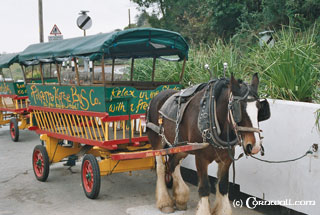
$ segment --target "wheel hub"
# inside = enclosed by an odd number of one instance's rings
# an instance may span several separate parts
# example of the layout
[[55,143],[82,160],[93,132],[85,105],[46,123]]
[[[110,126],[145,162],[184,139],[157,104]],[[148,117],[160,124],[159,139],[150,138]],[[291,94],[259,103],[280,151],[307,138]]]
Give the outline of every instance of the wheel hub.
[[37,166],[40,167],[42,166],[42,162],[39,158],[36,163]]
[[89,180],[91,180],[91,173],[87,173],[86,175],[86,179]]

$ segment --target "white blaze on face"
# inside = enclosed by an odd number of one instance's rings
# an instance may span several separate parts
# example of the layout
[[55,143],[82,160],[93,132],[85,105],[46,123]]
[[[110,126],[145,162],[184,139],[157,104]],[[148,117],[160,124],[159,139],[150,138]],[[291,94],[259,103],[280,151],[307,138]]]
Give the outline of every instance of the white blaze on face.
[[[254,128],[259,128],[258,119],[258,109],[256,103],[256,101],[252,101],[254,102],[247,102],[247,106],[246,111],[251,121],[253,129]],[[259,134],[260,133],[254,132],[254,136],[256,141],[255,145],[252,150],[252,154],[255,154],[259,152],[261,148],[261,142]]]

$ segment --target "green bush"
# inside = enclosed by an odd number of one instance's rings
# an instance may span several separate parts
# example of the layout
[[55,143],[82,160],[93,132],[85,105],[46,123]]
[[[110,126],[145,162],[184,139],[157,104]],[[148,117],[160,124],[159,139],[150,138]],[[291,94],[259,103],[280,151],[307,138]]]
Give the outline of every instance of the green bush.
[[[250,46],[246,45],[240,47],[238,43],[226,43],[221,40],[217,40],[210,44],[191,45],[189,52],[189,59],[186,65],[184,77],[182,82],[185,87],[190,84],[195,84],[203,82],[207,82],[210,78],[208,71],[204,69],[204,64],[209,64],[215,78],[223,77],[223,63],[227,61],[228,65],[227,75],[229,78],[231,72],[238,78],[250,82],[252,74],[258,72],[261,80],[260,93],[270,98],[279,99],[310,102],[313,101],[319,101],[320,77],[319,47],[316,42],[320,27],[315,26],[309,30],[305,32],[289,27],[283,27],[283,30],[278,32],[273,35],[276,41],[274,47],[265,46],[261,48],[258,44],[258,36],[256,36],[256,41]],[[157,60],[155,80],[160,81],[178,81],[182,67],[182,63],[175,63]],[[135,80],[151,80],[152,66],[152,60],[140,60],[135,63]]]
[[[189,58],[186,64],[182,85],[186,86],[203,82],[208,82],[210,78],[209,72],[204,68],[205,64],[209,64],[210,68],[213,72],[213,78],[223,77],[223,63],[227,61],[228,65],[227,76],[229,76],[232,71],[238,78],[246,78],[246,73],[241,71],[245,69],[239,64],[241,56],[240,50],[230,45],[224,44],[221,40],[217,40],[216,42],[209,45],[203,43],[197,46],[192,45],[189,51]],[[182,72],[182,62],[170,62],[162,60],[157,60],[155,78],[156,81],[179,81],[181,70]],[[143,60],[135,61],[134,71],[134,80],[144,81],[151,80],[152,66],[152,59],[145,59]]]
[[308,32],[304,32],[288,27],[274,35],[276,42],[275,46],[273,47],[264,46],[263,48],[257,47],[253,48],[248,57],[243,61],[248,61],[251,68],[251,70],[257,70],[261,75],[262,82],[264,86],[263,90],[270,98],[310,102],[315,99],[319,93],[319,90],[317,86],[319,86],[319,48],[315,42],[315,28],[310,29]]
[[315,114],[316,114],[316,120],[315,124],[319,132],[320,132],[320,109],[318,109]]

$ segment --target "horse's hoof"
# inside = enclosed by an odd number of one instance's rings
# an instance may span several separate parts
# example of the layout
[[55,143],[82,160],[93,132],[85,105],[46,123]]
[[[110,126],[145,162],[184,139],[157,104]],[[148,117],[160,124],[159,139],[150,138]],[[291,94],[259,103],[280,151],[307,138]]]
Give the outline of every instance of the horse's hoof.
[[168,207],[164,207],[160,209],[162,213],[167,213],[165,214],[173,213],[175,211],[173,207],[172,207],[166,206]]
[[176,208],[180,211],[188,210],[187,209],[187,204],[180,204],[176,203]]

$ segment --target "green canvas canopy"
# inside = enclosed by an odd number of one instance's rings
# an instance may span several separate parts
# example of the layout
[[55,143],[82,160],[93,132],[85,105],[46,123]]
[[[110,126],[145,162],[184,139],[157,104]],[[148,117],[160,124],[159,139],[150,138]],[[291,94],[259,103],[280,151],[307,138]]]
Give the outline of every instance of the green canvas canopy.
[[45,43],[33,44],[26,48],[23,52],[19,54],[19,59],[20,63],[27,64],[28,61],[39,61],[43,60],[45,62],[54,61],[58,61],[66,57],[88,57],[92,60],[98,60],[104,55],[105,58],[134,58],[153,57],[170,56],[177,55],[179,60],[188,59],[188,45],[184,38],[178,33],[161,29],[149,28],[137,28],[120,31],[116,31],[109,33],[100,34],[57,41]]
[[4,55],[0,55],[0,68],[9,68],[13,63],[17,63],[18,61],[18,54],[2,54]]

